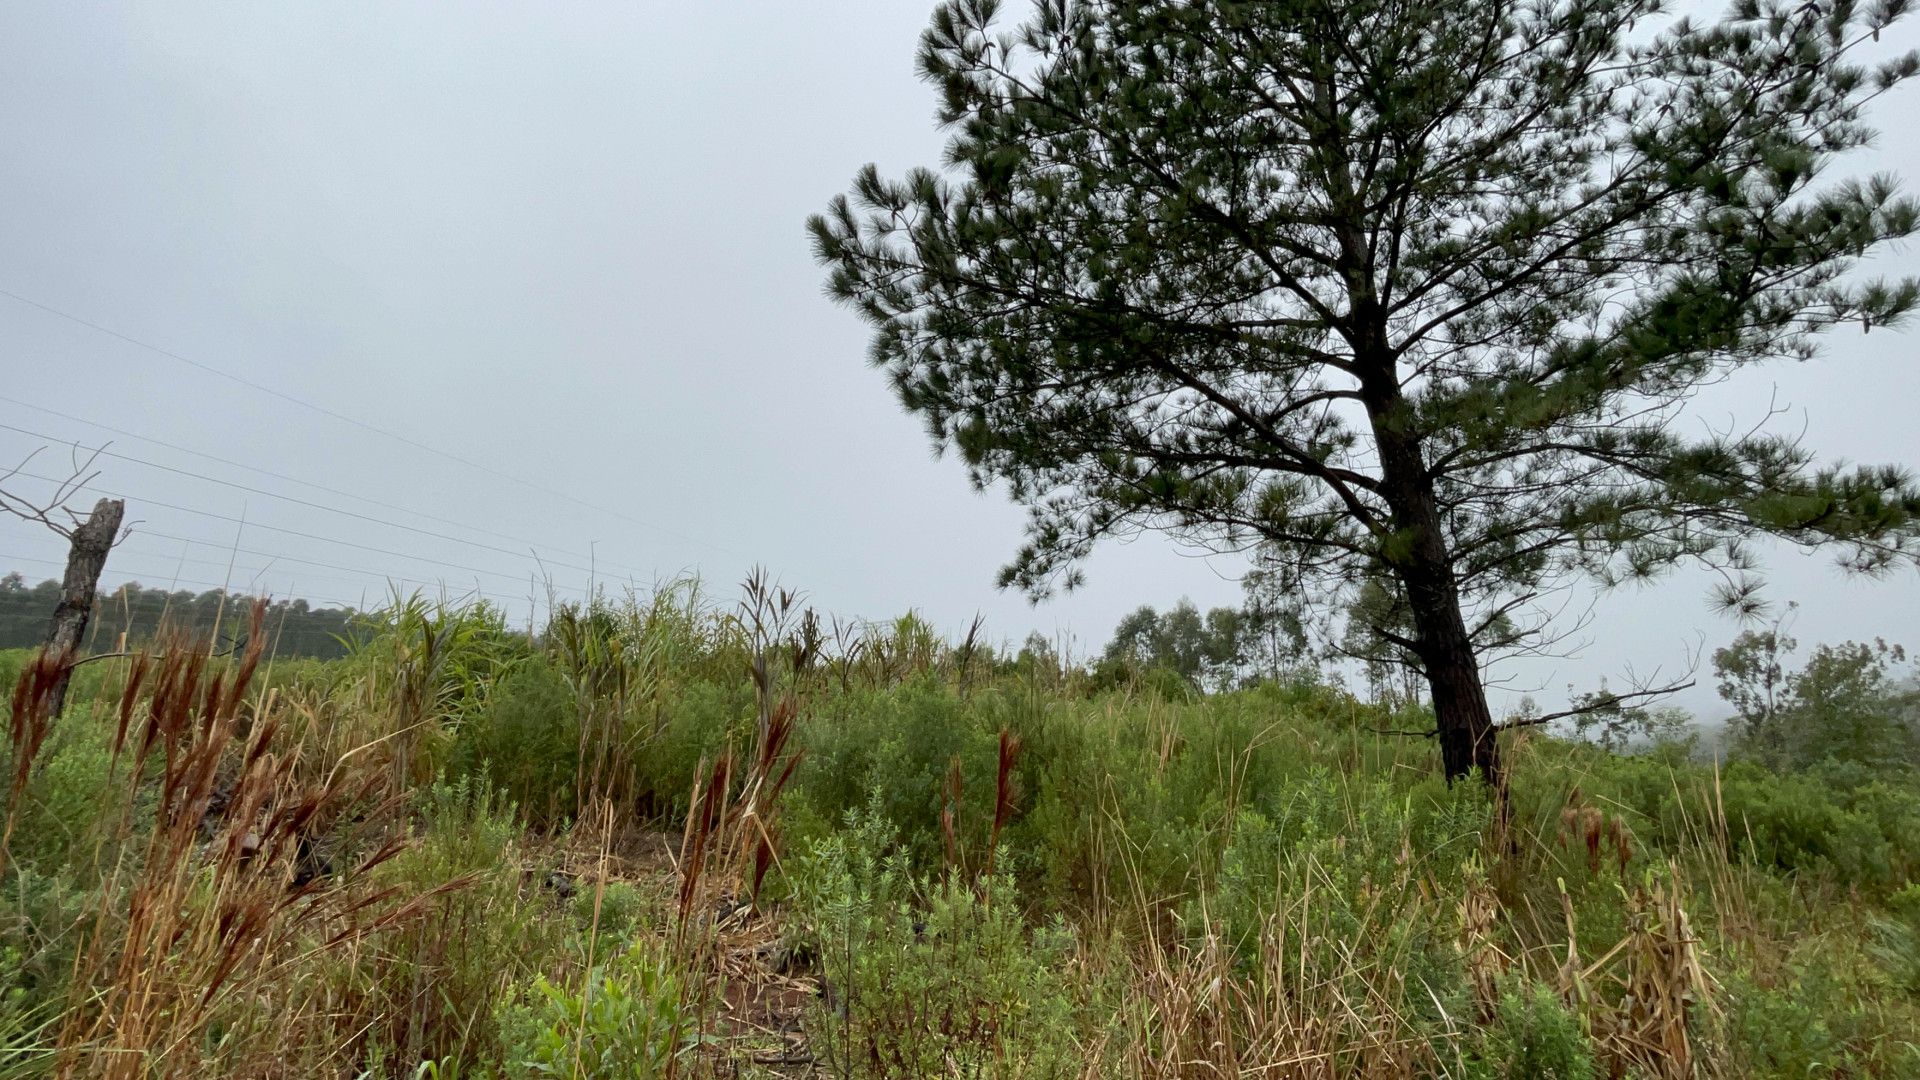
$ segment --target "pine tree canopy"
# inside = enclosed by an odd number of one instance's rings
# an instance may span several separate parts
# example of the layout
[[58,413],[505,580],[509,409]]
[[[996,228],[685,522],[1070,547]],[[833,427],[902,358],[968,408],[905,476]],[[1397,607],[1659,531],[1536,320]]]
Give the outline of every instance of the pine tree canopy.
[[1810,358],[1823,330],[1891,327],[1915,305],[1916,282],[1867,276],[1861,259],[1915,229],[1917,210],[1891,177],[1836,176],[1836,159],[1871,142],[1866,106],[1920,68],[1879,40],[1906,3],[1741,3],[1710,24],[1673,17],[1651,0],[1276,0],[1269,2],[1043,0],[1023,22],[1004,27],[993,0],[953,0],[938,8],[918,56],[951,136],[945,166],[887,180],[871,167],[809,227],[833,292],[873,325],[873,356],[940,447],[958,450],[979,486],[1002,483],[1031,511],[1027,539],[1002,580],[1037,596],[1078,583],[1080,561],[1101,538],[1152,527],[1216,548],[1249,548],[1335,588],[1371,579],[1395,582],[1413,630],[1394,640],[1420,659],[1431,682],[1449,773],[1496,765],[1474,653],[1535,596],[1581,574],[1609,583],[1697,560],[1745,573],[1754,536],[1839,546],[1847,566],[1876,571],[1915,560],[1920,489],[1902,468],[1825,465],[1795,439],[1764,428],[1705,435],[1673,422],[1693,395],[1753,363]]

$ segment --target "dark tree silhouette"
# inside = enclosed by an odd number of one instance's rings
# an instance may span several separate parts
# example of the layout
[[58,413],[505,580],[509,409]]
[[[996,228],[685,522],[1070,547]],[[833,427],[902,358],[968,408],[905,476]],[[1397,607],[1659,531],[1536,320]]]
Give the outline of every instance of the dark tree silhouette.
[[1911,54],[1870,66],[1861,58],[1905,4],[1743,3],[1711,26],[1670,20],[1649,0],[1304,0],[1287,3],[1044,1],[1022,25],[998,34],[991,0],[955,0],[938,8],[918,58],[951,132],[947,170],[885,180],[870,166],[810,229],[833,292],[874,326],[873,355],[940,447],[958,449],[980,486],[1001,483],[1032,512],[1028,541],[1002,579],[1037,596],[1079,580],[1075,565],[1102,537],[1152,527],[1224,549],[1258,548],[1309,583],[1387,582],[1407,613],[1406,633],[1380,628],[1418,662],[1432,696],[1446,774],[1499,776],[1498,744],[1479,669],[1486,634],[1577,574],[1609,582],[1697,559],[1728,569],[1734,603],[1747,599],[1750,537],[1844,546],[1848,565],[1875,570],[1912,558],[1920,492],[1900,469],[1823,467],[1795,441],[1763,430],[1693,437],[1672,421],[1696,390],[1753,363],[1810,356],[1823,329],[1889,325],[1914,305],[1914,283],[1863,280],[1850,272],[1861,256],[1915,229],[1916,211],[1890,180],[1834,178],[1834,158],[1869,142],[1862,107],[1917,70]]

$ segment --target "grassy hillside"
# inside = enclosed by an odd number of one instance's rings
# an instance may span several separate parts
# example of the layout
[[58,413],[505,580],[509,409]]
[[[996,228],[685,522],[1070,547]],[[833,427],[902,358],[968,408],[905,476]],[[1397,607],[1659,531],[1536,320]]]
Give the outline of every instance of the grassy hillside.
[[37,707],[47,671],[22,652],[0,659],[12,700],[0,921],[0,1075],[223,1076],[1761,1077],[1920,1076],[1920,793],[1909,780],[1836,763],[1797,773],[1693,764],[1678,746],[1625,757],[1531,733],[1515,737],[1510,805],[1502,815],[1482,786],[1440,783],[1434,753],[1417,714],[1390,716],[1333,688],[1299,682],[1202,697],[1165,682],[1099,688],[1047,660],[939,641],[914,619],[838,635],[766,589],[732,612],[675,591],[560,618],[538,642],[509,632],[487,611],[402,605],[353,656],[323,663],[204,655],[187,646],[86,666],[70,713],[50,723]]

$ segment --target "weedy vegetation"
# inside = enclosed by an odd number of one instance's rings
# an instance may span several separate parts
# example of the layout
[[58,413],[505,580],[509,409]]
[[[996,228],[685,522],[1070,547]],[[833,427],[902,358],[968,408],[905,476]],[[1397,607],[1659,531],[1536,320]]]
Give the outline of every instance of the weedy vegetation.
[[[0,879],[0,1076],[768,1077],[1908,1077],[1920,1072],[1920,796],[1905,756],[1847,757],[1862,723],[1844,708],[1824,758],[1811,721],[1796,721],[1789,760],[1773,725],[1835,699],[1821,687],[1891,687],[1858,652],[1823,651],[1787,684],[1795,694],[1717,762],[1683,741],[1608,747],[1527,728],[1509,733],[1505,810],[1483,783],[1446,783],[1432,742],[1382,732],[1408,724],[1406,703],[1374,704],[1300,673],[1205,695],[1166,673],[1074,668],[1041,651],[944,642],[915,617],[861,627],[823,625],[794,595],[756,577],[737,608],[714,603],[693,583],[557,611],[543,633],[510,632],[496,610],[402,597],[365,623],[345,658],[279,666],[259,648],[224,657],[182,636],[83,669],[68,709],[55,718],[43,699],[61,657],[12,656]],[[1752,680],[1751,640],[1723,659],[1728,681]]]
[[[0,1077],[1153,1078],[1557,1080],[1920,1077],[1920,701],[1893,645],[1818,647],[1796,672],[1784,623],[1742,635],[1713,661],[1735,715],[1725,747],[1696,747],[1650,686],[1586,697],[1577,737],[1557,737],[1538,711],[1496,720],[1482,678],[1494,658],[1553,647],[1564,590],[1649,580],[1687,564],[1719,570],[1729,613],[1760,614],[1757,544],[1831,549],[1860,573],[1920,567],[1920,483],[1907,468],[1829,463],[1779,427],[1695,423],[1697,395],[1771,361],[1812,359],[1838,330],[1894,328],[1920,306],[1920,284],[1865,261],[1920,233],[1920,207],[1891,176],[1849,175],[1875,102],[1920,74],[1920,56],[1892,43],[1907,0],[1740,0],[1700,23],[1654,0],[1215,3],[1044,0],[1017,18],[993,0],[939,3],[916,57],[949,135],[941,165],[889,179],[871,165],[809,225],[830,292],[870,324],[873,358],[937,448],[1029,510],[1027,540],[1000,579],[1037,599],[1076,583],[1100,543],[1148,530],[1251,559],[1245,610],[1139,609],[1091,669],[1042,642],[996,649],[975,625],[956,643],[913,614],[876,625],[824,619],[761,573],[728,605],[689,582],[566,605],[522,631],[491,606],[398,595],[376,613],[256,607],[240,649],[193,636],[231,626],[228,596],[120,592],[101,606],[147,643],[81,658],[77,598],[65,651],[0,653],[9,719],[0,776]],[[1363,666],[1364,700],[1305,658],[1309,629]],[[0,578],[0,629],[32,629],[39,592]],[[84,567],[90,592],[124,506],[104,499]],[[267,645],[344,625],[322,657],[283,661]],[[74,535],[17,497],[0,509]]]

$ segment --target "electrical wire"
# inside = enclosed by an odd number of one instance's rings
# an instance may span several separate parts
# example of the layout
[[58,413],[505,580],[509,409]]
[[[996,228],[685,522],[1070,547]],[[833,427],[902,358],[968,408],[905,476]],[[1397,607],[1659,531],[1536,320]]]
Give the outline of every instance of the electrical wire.
[[[472,573],[518,581],[517,575],[459,564],[314,533],[303,530],[270,525],[241,518],[144,497],[137,498],[87,482],[76,486],[76,491],[88,491],[108,497],[134,501],[144,506],[154,506],[259,530],[300,537],[316,542],[327,543]],[[44,482],[59,483],[58,479],[22,470],[15,475]],[[549,585],[549,587],[586,596],[590,590],[578,587]]]
[[[448,588],[450,583],[443,579],[427,579],[386,574],[375,571],[341,567],[339,569],[358,576],[346,577],[324,574],[300,574],[298,582],[315,580],[365,589],[370,578],[392,585]],[[188,544],[255,556],[267,560],[263,566],[231,566],[234,573],[247,579],[252,587],[269,575],[278,574],[286,579],[291,587],[296,583],[292,574],[278,568],[281,563],[291,562],[306,563],[311,561],[233,547],[224,548],[209,541],[183,540]],[[195,558],[182,554],[138,549],[123,543],[114,546],[114,555],[205,566],[228,567],[229,560]],[[483,591],[476,588],[463,588],[462,594],[509,603],[518,603],[532,598],[528,597],[513,597]],[[139,536],[156,537],[155,533],[143,532]]]
[[728,550],[613,509],[596,504],[474,461],[326,407],[229,372],[1,287],[0,295],[124,342],[237,384],[486,474],[697,546]]
[[[542,558],[537,550],[523,552],[389,521],[360,513],[266,490],[123,454],[104,448],[96,450],[78,442],[0,422],[0,429],[63,445],[69,445],[83,452],[124,461],[313,509],[441,540],[462,544],[497,553],[518,557],[531,554],[537,559]],[[590,574],[596,573],[596,568],[552,560],[553,565]]]
[[[438,585],[444,587],[448,584],[444,579],[434,580],[398,576],[362,567],[347,566],[277,553],[262,551],[216,541],[179,536],[143,528],[136,535],[266,559],[273,563],[289,562],[356,575],[361,578],[372,578],[405,584]],[[532,597],[516,597],[482,591],[477,586],[468,592],[476,596],[512,603],[530,600]],[[224,565],[215,560],[185,559],[191,562]],[[365,584],[358,580],[330,578],[346,584]],[[135,552],[159,558],[158,553]],[[314,575],[324,579],[325,575]]]
[[[536,542],[348,491],[197,450],[174,443],[0,394],[0,401],[162,448],[366,504],[531,548],[541,547]],[[573,558],[584,558],[598,563],[598,556],[549,546],[548,549]],[[635,567],[609,561],[607,567],[639,575],[651,573]],[[112,453],[116,457],[159,468],[169,467]],[[226,483],[197,474],[188,474],[219,483]],[[82,446],[77,441],[68,445]]]

